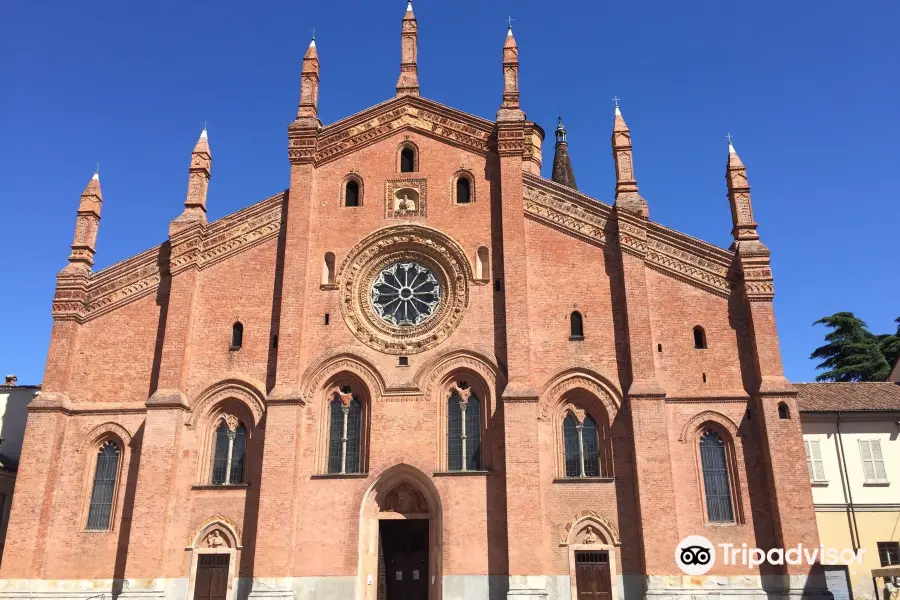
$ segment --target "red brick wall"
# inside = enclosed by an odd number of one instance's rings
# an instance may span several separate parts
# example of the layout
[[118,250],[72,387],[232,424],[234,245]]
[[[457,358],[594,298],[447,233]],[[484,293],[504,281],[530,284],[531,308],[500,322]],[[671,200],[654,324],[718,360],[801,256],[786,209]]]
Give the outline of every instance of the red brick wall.
[[[263,388],[306,384],[298,378],[313,361],[339,348],[366,358],[388,386],[409,385],[424,366],[450,348],[480,347],[505,355],[495,326],[505,310],[526,305],[496,294],[493,285],[470,285],[469,307],[457,330],[438,347],[410,357],[410,367],[398,367],[396,356],[376,353],[354,337],[341,319],[341,291],[319,288],[324,252],[335,252],[337,268],[363,236],[399,221],[385,218],[385,180],[408,177],[428,179],[427,218],[412,220],[450,235],[473,262],[478,246],[489,247],[494,278],[501,248],[498,157],[482,157],[416,132],[398,134],[316,168],[294,165],[285,233],[217,264],[176,281],[167,308],[169,322],[160,330],[160,299],[154,293],[81,325],[56,326],[51,347],[62,353],[69,329],[76,331],[69,375],[61,374],[63,359],[48,362],[48,380],[62,381],[76,414],[34,413],[30,417],[1,577],[68,578],[187,576],[189,538],[208,517],[221,514],[238,524],[244,534],[240,573],[257,577],[357,574],[360,504],[377,471],[403,461],[429,475],[441,470],[440,390],[420,400],[392,401],[370,390],[369,478],[317,479],[325,401],[320,391],[270,408],[263,429],[255,430],[249,458],[249,489],[196,489],[204,428],[184,425],[189,414],[174,406],[144,413],[144,402],[170,374],[160,372],[160,356],[183,369],[183,395],[191,407],[210,383],[235,375]],[[616,479],[580,485],[554,483],[559,448],[552,420],[538,421],[539,403],[497,404],[498,389],[491,390],[489,475],[433,477],[443,510],[443,573],[448,574],[504,573],[509,559],[513,574],[568,573],[567,550],[559,545],[561,531],[576,513],[590,509],[602,513],[622,534],[619,564],[629,573],[669,571],[673,551],[665,546],[642,553],[639,536],[650,524],[670,542],[692,533],[751,544],[771,542],[770,507],[762,476],[766,464],[757,428],[744,423],[748,358],[737,342],[747,343],[746,317],[729,301],[647,268],[631,255],[624,273],[616,244],[592,245],[524,217],[521,229],[527,262],[510,255],[507,263],[528,276],[528,288],[507,279],[505,294],[527,293],[527,313],[516,315],[515,340],[527,329],[528,348],[514,347],[512,354],[531,362],[527,375],[538,394],[559,373],[577,367],[600,375],[622,407],[613,426]],[[703,411],[718,411],[739,426],[741,451],[735,458],[743,523],[726,529],[703,525],[694,440],[680,441],[684,424]],[[128,471],[120,489],[113,532],[84,533],[86,463],[94,450],[77,451],[88,431],[104,421],[116,421],[136,437]],[[644,375],[654,372],[670,401],[622,399],[635,366]],[[475,175],[474,204],[453,204],[451,178],[463,166]],[[363,206],[340,207],[341,184],[353,168],[363,180]],[[408,137],[419,149],[419,172],[400,175],[397,148]],[[569,315],[575,309],[584,315],[585,340],[569,340]],[[233,321],[244,324],[244,345],[238,353],[228,349]],[[706,329],[709,349],[694,350],[692,328],[698,323]],[[789,539],[807,537],[814,520],[782,529]],[[760,334],[771,364],[778,340],[769,329]],[[805,484],[786,470],[773,485]],[[643,490],[637,490],[636,475],[644,467],[650,475]],[[519,519],[509,531],[503,520],[508,509]],[[96,403],[108,404],[105,413],[81,413]],[[176,330],[186,335],[182,350],[174,342]],[[274,333],[280,334],[278,353],[270,349]],[[291,255],[308,244],[307,256]]]

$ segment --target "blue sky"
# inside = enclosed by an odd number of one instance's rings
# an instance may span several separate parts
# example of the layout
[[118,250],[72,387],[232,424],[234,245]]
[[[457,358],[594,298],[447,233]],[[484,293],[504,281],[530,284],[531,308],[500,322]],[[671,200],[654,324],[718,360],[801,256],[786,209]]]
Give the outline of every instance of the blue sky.
[[[583,192],[611,202],[614,177],[609,142],[613,96],[618,96],[633,135],[636,173],[653,220],[724,247],[730,243],[730,217],[724,182],[727,131],[748,168],[760,235],[772,251],[776,285],[776,312],[787,376],[796,381],[812,380],[816,366],[807,358],[826,332],[811,322],[836,311],[853,311],[878,332],[894,331],[893,319],[900,315],[900,280],[897,273],[900,78],[898,74],[900,4],[888,1],[855,3],[822,1],[672,2],[419,0],[414,4],[420,31],[419,77],[424,96],[492,120],[501,99],[501,49],[510,13],[520,48],[522,103],[528,115],[551,133],[558,113],[564,116],[577,179]],[[66,264],[79,195],[99,160],[104,198],[96,268],[112,264],[165,240],[168,223],[183,207],[190,149],[207,120],[214,162],[209,201],[210,218],[218,218],[288,187],[286,126],[296,112],[301,58],[315,27],[321,63],[320,116],[326,124],[392,97],[399,67],[399,29],[405,1],[258,2],[161,0],[153,2],[7,0],[0,11],[0,53],[4,56],[0,100],[0,191],[4,207],[1,372],[18,374],[21,384],[41,380],[51,326],[50,308],[56,272]],[[546,142],[544,174],[549,176],[553,142]]]

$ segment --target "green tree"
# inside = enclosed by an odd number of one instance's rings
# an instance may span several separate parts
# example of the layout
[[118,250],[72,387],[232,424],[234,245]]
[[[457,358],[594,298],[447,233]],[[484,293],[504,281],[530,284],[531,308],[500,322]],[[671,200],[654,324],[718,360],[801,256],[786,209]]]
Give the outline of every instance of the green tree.
[[885,334],[878,336],[882,353],[885,357],[889,364],[893,365],[900,355],[900,316],[894,321],[898,324],[896,334]]
[[847,382],[864,381],[885,381],[890,373],[890,365],[882,351],[883,340],[869,331],[865,322],[858,318],[852,312],[840,312],[816,321],[814,325],[822,324],[833,330],[825,335],[826,344],[814,350],[809,358],[822,360],[816,369],[825,370],[816,377],[817,381]]

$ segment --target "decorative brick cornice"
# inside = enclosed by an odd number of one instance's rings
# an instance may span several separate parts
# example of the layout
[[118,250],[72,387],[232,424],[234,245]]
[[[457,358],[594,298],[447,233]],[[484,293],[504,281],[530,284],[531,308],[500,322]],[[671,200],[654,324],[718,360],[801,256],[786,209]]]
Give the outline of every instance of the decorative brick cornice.
[[496,140],[494,123],[459,111],[430,100],[414,96],[401,96],[319,129],[317,138],[312,139],[292,134],[289,155],[293,163],[307,156],[317,165],[324,164],[356,151],[404,130],[413,130],[425,135],[484,156],[495,147]]
[[712,245],[697,239],[650,222],[647,229],[647,249],[646,262],[649,267],[720,296],[726,296],[730,294],[729,269],[734,257],[732,252]]
[[525,173],[524,182],[524,203],[526,216],[540,222],[593,243],[606,244],[605,231],[610,214],[610,207],[562,185]]
[[203,228],[197,227],[178,232],[173,238],[171,244],[156,246],[127,260],[93,273],[77,274],[59,273],[52,311],[55,320],[72,320],[84,322],[105,314],[156,291],[162,276],[191,268],[204,269],[276,236],[281,228],[282,206],[285,196],[283,192],[223,218]]
[[[655,223],[624,214],[618,220],[620,240],[624,241],[625,251],[632,251],[644,258],[648,267],[717,295],[726,296],[730,293],[729,271],[735,256],[734,252],[720,248]],[[524,177],[525,216],[591,243],[603,245],[607,242],[607,223],[614,216],[611,206],[546,179],[526,173]]]

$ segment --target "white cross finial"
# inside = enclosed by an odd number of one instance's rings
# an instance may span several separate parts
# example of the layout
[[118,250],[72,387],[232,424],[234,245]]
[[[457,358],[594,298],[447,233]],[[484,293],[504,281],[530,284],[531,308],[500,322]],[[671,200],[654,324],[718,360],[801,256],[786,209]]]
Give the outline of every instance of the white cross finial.
[[508,26],[508,30],[511,31],[512,29],[512,24],[515,19],[510,16],[509,16],[507,20]]
[[95,172],[92,177],[92,180],[99,180],[99,168],[100,164],[98,161],[97,163],[95,171]]
[[732,134],[728,133],[727,132],[726,138],[730,146],[732,143],[733,138]]
[[620,98],[616,96],[612,99],[614,103],[614,105],[617,109],[619,106],[618,101],[619,103]]

